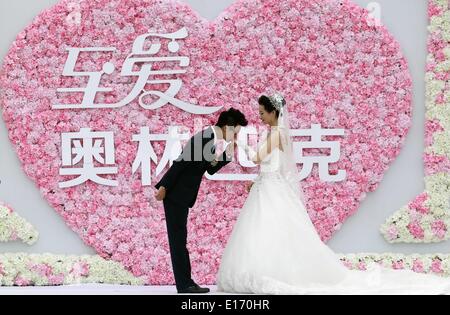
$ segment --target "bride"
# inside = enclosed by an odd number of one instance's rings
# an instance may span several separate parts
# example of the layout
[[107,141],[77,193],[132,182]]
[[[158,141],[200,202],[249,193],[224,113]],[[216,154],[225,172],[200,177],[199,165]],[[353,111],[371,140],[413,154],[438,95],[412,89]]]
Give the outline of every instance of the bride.
[[249,189],[250,193],[243,207],[224,252],[217,277],[218,291],[234,293],[277,294],[439,294],[450,293],[450,280],[433,275],[419,274],[409,270],[394,270],[381,267],[375,263],[366,271],[349,270],[342,263],[336,254],[322,242],[305,208],[303,195],[301,191],[297,169],[292,151],[292,142],[288,134],[289,126],[288,112],[285,100],[279,93],[269,97],[262,95],[259,100],[259,108],[261,120],[272,128],[266,140],[256,152],[242,143],[238,143],[247,153],[252,161],[260,165],[260,174]]

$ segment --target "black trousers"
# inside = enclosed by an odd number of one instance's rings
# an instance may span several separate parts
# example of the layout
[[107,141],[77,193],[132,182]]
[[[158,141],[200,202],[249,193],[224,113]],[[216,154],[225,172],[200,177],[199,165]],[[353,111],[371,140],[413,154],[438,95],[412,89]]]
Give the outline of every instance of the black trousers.
[[166,221],[171,257],[173,271],[176,283],[177,290],[182,290],[195,284],[191,277],[191,267],[189,255],[187,248],[187,222],[189,210],[188,206],[180,205],[166,198],[163,203],[165,211]]

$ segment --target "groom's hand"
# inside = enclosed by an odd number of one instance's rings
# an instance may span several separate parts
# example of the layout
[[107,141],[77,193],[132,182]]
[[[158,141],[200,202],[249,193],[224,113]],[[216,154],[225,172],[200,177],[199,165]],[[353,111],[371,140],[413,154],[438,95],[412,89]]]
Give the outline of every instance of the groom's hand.
[[248,183],[246,187],[247,191],[247,192],[251,192],[250,191],[253,185],[253,182],[249,182],[251,183]]
[[164,200],[166,193],[166,188],[161,186],[155,195],[155,197],[157,201],[161,201]]

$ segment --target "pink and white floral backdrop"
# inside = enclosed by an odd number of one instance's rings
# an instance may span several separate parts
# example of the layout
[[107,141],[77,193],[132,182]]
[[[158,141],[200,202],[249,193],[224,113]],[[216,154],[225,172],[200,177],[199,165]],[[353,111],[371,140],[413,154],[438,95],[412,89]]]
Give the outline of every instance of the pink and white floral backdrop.
[[428,11],[429,20],[428,35],[428,54],[426,70],[426,98],[425,151],[423,155],[425,174],[425,190],[387,219],[385,224],[381,227],[381,231],[388,242],[395,243],[421,243],[442,242],[450,238],[450,156],[450,124],[449,120],[450,96],[450,1],[444,0],[429,0]]
[[[84,82],[61,76],[67,56],[66,47],[117,47],[116,53],[79,58],[78,70],[93,71],[106,61],[111,61],[118,70],[129,53],[135,38],[151,29],[167,34],[186,26],[190,36],[182,42],[180,53],[191,58],[191,64],[183,78],[184,85],[176,98],[202,105],[222,105],[226,108],[237,107],[247,115],[251,124],[259,124],[256,101],[260,94],[276,90],[284,92],[293,116],[291,128],[307,129],[314,123],[320,123],[323,128],[344,128],[346,137],[334,139],[341,142],[341,159],[331,167],[331,173],[343,168],[347,173],[346,181],[338,183],[325,183],[319,179],[317,169],[303,182],[310,216],[323,239],[327,241],[356,210],[368,191],[374,191],[391,163],[399,153],[411,123],[411,81],[406,63],[398,43],[386,29],[370,20],[366,11],[349,1],[323,0],[295,0],[277,1],[239,0],[212,22],[203,19],[186,5],[175,1],[139,0],[122,1],[114,0],[82,1],[77,15],[73,16],[73,2],[64,0],[52,8],[42,13],[17,37],[3,63],[0,80],[3,117],[8,127],[9,135],[26,173],[38,186],[44,197],[74,231],[103,257],[121,262],[127,269],[147,283],[164,284],[173,283],[162,205],[153,200],[153,188],[142,186],[139,174],[132,175],[131,168],[137,148],[131,137],[146,125],[155,133],[166,133],[169,125],[184,125],[193,132],[193,116],[169,105],[154,111],[145,110],[135,102],[119,109],[53,110],[51,106],[61,101],[61,95],[56,93],[56,88],[78,86]],[[195,207],[191,210],[189,240],[194,277],[202,283],[213,283],[224,245],[246,196],[244,183],[204,181]],[[61,158],[61,132],[78,132],[83,126],[98,131],[113,131],[115,139],[118,187],[102,186],[91,182],[69,189],[59,189]],[[102,84],[113,88],[114,92],[98,98],[110,104],[124,98],[133,87],[133,83],[120,77],[120,70],[103,77]],[[204,125],[215,123],[216,116],[202,117]],[[64,102],[77,103],[81,98],[66,96]],[[163,144],[155,146],[156,155],[162,156]],[[238,165],[230,165],[228,171],[241,171]],[[312,149],[309,154],[327,153]]]

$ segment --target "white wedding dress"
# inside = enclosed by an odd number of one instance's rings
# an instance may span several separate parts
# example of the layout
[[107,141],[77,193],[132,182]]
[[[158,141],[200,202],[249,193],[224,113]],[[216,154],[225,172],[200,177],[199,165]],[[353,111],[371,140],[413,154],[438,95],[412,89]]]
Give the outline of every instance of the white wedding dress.
[[420,274],[408,270],[394,270],[383,268],[376,264],[371,265],[368,271],[348,270],[333,251],[322,242],[304,206],[291,181],[287,180],[282,170],[286,153],[279,148],[274,148],[261,160],[260,172],[241,211],[223,255],[217,278],[218,291],[234,293],[279,294],[441,294],[450,293],[450,278]]

